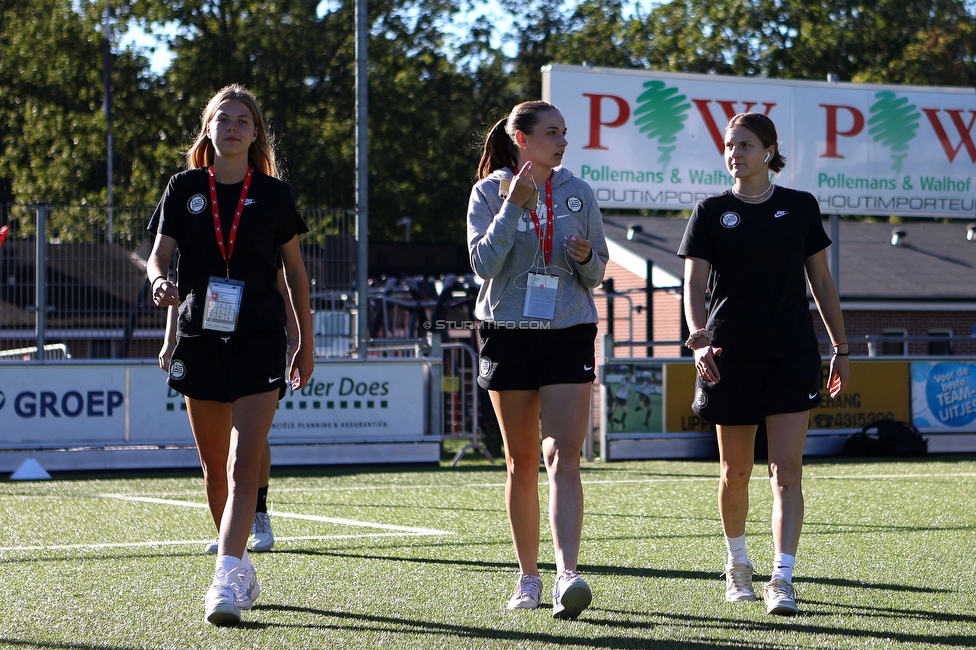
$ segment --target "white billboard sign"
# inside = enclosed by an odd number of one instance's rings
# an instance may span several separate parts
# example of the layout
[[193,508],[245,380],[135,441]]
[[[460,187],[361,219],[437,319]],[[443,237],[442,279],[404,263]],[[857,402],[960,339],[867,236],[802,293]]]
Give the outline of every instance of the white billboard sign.
[[66,366],[59,364],[1,364],[0,369],[0,446],[31,445],[56,445],[73,446],[91,444],[118,444],[125,441],[126,417],[129,406],[126,399],[126,367],[115,365]]
[[281,401],[270,434],[271,440],[302,440],[326,438],[332,440],[367,440],[417,437],[425,434],[426,382],[426,365],[423,361],[411,360],[407,363],[394,361],[367,363],[358,361],[332,362],[320,361],[306,387],[298,392],[290,390]]
[[972,219],[976,214],[976,93],[975,89],[775,80],[554,65],[543,70],[543,98],[558,106],[567,122],[569,144],[564,164],[593,187],[602,208],[691,209],[698,200],[725,191],[733,182],[722,157],[724,126],[736,112],[763,112],[775,122],[787,165],[778,182],[816,195],[824,214],[924,216]]
[[[71,362],[36,364],[0,364],[0,447],[134,445],[194,444],[182,396],[165,385],[166,375],[154,364],[88,364]],[[270,435],[271,442],[360,441],[380,441],[419,437],[427,434],[426,417],[427,361],[414,359],[407,361],[319,361],[307,386],[300,391],[289,390],[280,402]]]

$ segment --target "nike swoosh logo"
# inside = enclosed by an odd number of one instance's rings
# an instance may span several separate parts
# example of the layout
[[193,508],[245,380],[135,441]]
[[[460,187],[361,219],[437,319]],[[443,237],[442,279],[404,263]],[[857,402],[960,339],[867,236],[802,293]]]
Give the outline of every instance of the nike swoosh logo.
[[247,198],[245,201],[245,205],[251,205],[257,202],[256,201],[256,200],[251,198]]
[[279,377],[271,378],[268,381],[269,385],[271,383],[273,383],[281,379],[280,375]]
[[820,394],[815,392],[808,395],[808,398],[812,400],[812,399],[816,399],[818,396]]
[[787,215],[789,211],[778,211],[774,214],[774,218],[779,218]]
[[593,366],[586,366],[585,364],[583,365],[584,371],[588,371],[592,370]]

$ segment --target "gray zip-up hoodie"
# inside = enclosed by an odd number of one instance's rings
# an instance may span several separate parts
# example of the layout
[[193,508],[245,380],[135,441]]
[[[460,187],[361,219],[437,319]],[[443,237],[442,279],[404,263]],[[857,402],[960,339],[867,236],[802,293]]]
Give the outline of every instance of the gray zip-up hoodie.
[[[590,185],[562,166],[555,168],[552,180],[554,223],[552,254],[549,265],[545,265],[538,235],[529,211],[499,198],[498,189],[500,179],[515,177],[510,169],[497,170],[474,186],[470,195],[467,218],[468,243],[470,263],[477,275],[484,280],[477,300],[475,313],[477,318],[514,327],[532,327],[546,321],[555,330],[585,323],[598,323],[598,317],[591,291],[603,281],[609,255],[604,233],[602,216]],[[530,271],[559,277],[553,320],[547,321],[523,316],[527,275]],[[563,246],[565,239],[572,236],[591,241],[592,255],[585,264],[578,263],[569,256]],[[540,186],[540,204],[545,204],[545,190]]]

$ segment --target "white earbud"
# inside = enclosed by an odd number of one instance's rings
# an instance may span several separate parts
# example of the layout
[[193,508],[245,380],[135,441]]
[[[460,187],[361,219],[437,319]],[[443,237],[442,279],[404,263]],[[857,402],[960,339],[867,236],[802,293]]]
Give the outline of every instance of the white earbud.
[[763,163],[768,163],[770,160],[773,154],[768,152],[763,161]]

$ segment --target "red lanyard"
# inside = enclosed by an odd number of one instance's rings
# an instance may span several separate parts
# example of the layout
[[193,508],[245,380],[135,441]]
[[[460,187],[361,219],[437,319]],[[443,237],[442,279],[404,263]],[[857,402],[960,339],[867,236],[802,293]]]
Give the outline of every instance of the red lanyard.
[[233,253],[237,231],[248,192],[253,170],[248,166],[243,186],[231,228],[226,249],[222,232],[217,198],[214,166],[210,166],[208,170],[213,217],[217,243],[227,268],[226,278],[229,279],[229,269],[230,259]]
[[544,231],[540,224],[538,216],[535,210],[530,211],[531,216],[543,251],[545,264],[549,264],[552,251],[552,243],[554,227],[554,221],[552,195],[552,173],[545,184],[546,204],[547,211],[546,218],[546,223]]

